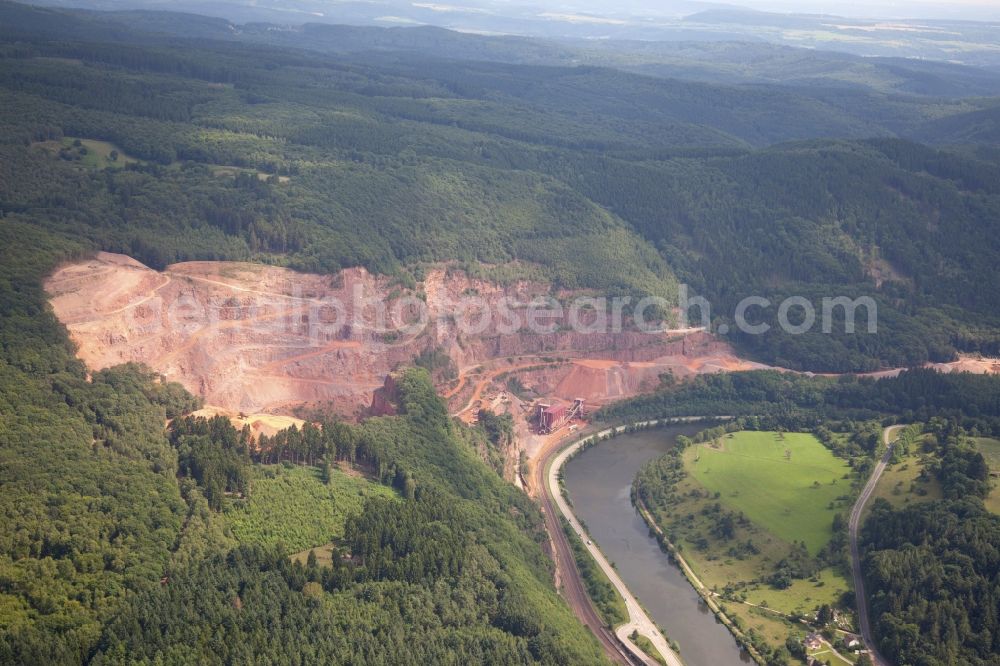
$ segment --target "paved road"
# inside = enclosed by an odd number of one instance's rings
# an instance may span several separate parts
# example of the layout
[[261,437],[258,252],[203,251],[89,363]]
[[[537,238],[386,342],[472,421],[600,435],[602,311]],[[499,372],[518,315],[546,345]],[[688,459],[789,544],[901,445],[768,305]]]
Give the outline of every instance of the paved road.
[[[629,636],[635,631],[649,639],[670,666],[683,666],[681,658],[669,645],[661,631],[648,615],[597,546],[597,544],[584,544],[587,549],[624,600],[630,620],[616,629],[615,634],[620,642],[625,645],[632,654],[632,660],[655,666],[656,662],[630,641]],[[561,569],[566,573],[566,589],[570,588],[569,579],[579,582],[588,606],[592,607],[577,573],[568,544],[552,508],[553,503],[579,535],[584,533],[582,526],[563,497],[558,484],[559,471],[563,465],[582,445],[582,440],[555,452],[540,462],[537,469],[544,474],[543,495],[546,511],[546,519],[556,525],[549,528],[555,542],[557,531],[564,545],[556,544],[557,552],[565,547],[571,567]],[[699,419],[671,419],[681,422]],[[610,432],[609,429],[596,434],[600,436]],[[601,628],[607,632],[606,628],[601,622]]]
[[849,522],[849,533],[853,580],[856,594],[859,622],[862,638],[875,666],[889,666],[889,662],[878,653],[871,629],[864,583],[862,575],[858,534],[861,516],[865,505],[872,495],[892,453],[894,443],[893,434],[904,426],[890,426],[883,431],[883,438],[887,449],[875,467],[868,481],[851,511]]

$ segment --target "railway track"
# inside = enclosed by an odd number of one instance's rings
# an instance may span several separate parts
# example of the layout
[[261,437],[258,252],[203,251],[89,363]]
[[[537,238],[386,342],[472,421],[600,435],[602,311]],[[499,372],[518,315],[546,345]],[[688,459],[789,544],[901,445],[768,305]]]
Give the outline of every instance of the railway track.
[[612,630],[603,621],[593,605],[577,568],[573,552],[559,519],[559,512],[546,488],[544,481],[545,470],[553,457],[558,454],[562,447],[555,446],[539,459],[534,469],[534,482],[541,491],[540,496],[546,527],[553,545],[553,555],[557,569],[561,576],[563,594],[573,611],[598,639],[607,655],[616,663],[628,666],[641,666],[643,662],[639,661],[622,644]]

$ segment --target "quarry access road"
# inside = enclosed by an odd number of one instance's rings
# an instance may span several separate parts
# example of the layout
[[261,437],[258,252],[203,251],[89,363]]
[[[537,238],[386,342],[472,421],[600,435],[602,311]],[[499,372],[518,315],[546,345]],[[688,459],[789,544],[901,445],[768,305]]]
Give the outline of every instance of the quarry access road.
[[[460,417],[474,407],[476,402],[480,400],[485,389],[501,375],[509,373],[536,367],[551,367],[559,365],[563,362],[544,362],[542,355],[536,356],[521,356],[520,359],[528,358],[537,359],[529,362],[511,366],[495,368],[482,374],[476,373],[481,377],[475,384],[473,393],[463,407],[451,415]],[[464,375],[459,386],[459,390],[465,385]]]

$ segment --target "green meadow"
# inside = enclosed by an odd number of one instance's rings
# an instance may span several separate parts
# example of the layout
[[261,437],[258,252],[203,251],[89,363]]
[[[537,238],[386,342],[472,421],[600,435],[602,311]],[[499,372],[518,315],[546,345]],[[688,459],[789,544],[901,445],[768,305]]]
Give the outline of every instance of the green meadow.
[[719,501],[729,509],[742,512],[752,521],[788,543],[800,541],[804,543],[813,556],[831,539],[833,515],[844,511],[838,499],[851,493],[851,480],[843,478],[851,471],[846,462],[837,458],[809,433],[739,432],[712,442],[692,447],[685,454],[685,466],[696,480],[706,489],[719,494]]
[[940,483],[934,474],[930,474],[925,478],[920,477],[923,472],[931,470],[934,462],[934,456],[923,451],[923,442],[932,435],[924,435],[911,446],[909,452],[902,456],[893,464],[888,465],[882,475],[871,498],[865,507],[861,521],[867,520],[876,499],[883,499],[891,504],[897,510],[912,504],[942,499],[942,491]]
[[[981,452],[990,468],[992,475],[1000,474],[1000,440],[990,438],[980,437],[975,439],[977,449]],[[993,480],[993,488],[990,495],[985,501],[987,509],[996,514],[1000,514],[1000,484],[995,477]]]
[[718,597],[735,623],[773,650],[781,649],[788,638],[801,636],[808,630],[793,617],[811,614],[823,605],[839,606],[851,587],[840,567],[820,561],[805,565],[811,572],[800,576],[789,575],[779,584],[772,579],[791,562],[801,561],[796,544],[801,542],[813,558],[831,542],[835,514],[848,515],[854,496],[851,469],[809,433],[737,432],[690,446],[682,452],[683,471],[674,473],[668,455],[641,471],[638,481],[643,488],[655,520],[670,535],[701,582]]
[[115,168],[120,168],[139,161],[128,155],[114,144],[104,141],[89,139],[78,139],[71,137],[64,137],[60,144],[60,150],[70,161],[76,161],[83,166],[96,169]]

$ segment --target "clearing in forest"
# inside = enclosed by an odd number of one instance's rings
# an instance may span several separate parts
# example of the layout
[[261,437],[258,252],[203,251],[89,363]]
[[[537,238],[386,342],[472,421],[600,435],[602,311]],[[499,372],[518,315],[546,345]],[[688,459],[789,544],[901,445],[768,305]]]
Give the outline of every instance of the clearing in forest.
[[803,542],[813,556],[831,539],[834,514],[843,510],[838,499],[851,494],[851,481],[845,477],[850,471],[846,461],[837,458],[809,433],[738,432],[711,442],[691,447],[685,454],[685,466],[699,483],[711,492],[719,494],[718,500],[729,509],[743,512],[748,519],[789,543]]
[[981,452],[990,468],[993,486],[991,493],[985,501],[986,508],[996,514],[1000,514],[1000,481],[996,477],[1000,472],[1000,440],[991,438],[981,437],[975,438],[977,449]]
[[394,497],[395,493],[389,487],[332,469],[329,482],[325,482],[320,468],[291,465],[255,466],[251,492],[248,498],[236,501],[225,512],[226,519],[234,535],[242,543],[257,543],[267,545],[282,543],[290,553],[306,550],[343,537],[347,514],[360,512],[366,499],[371,496]]

